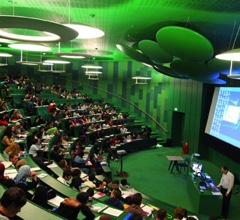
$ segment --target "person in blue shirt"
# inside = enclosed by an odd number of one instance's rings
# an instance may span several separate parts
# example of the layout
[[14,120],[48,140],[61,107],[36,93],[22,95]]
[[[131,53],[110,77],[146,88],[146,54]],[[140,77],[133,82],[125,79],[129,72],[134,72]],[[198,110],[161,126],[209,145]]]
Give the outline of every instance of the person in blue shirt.
[[[16,170],[17,168],[18,172],[14,179],[16,186],[23,189],[27,195],[27,191],[30,189],[35,189],[38,183],[38,179],[36,173],[36,172],[30,170],[30,166],[26,165],[26,161],[22,159],[18,161],[16,165]],[[29,176],[32,180],[31,182],[26,180]]]
[[116,189],[112,190],[112,191],[110,196],[111,197],[105,200],[104,199],[104,203],[119,209],[122,210],[124,209],[123,205],[120,200],[121,196],[121,191],[119,189]]

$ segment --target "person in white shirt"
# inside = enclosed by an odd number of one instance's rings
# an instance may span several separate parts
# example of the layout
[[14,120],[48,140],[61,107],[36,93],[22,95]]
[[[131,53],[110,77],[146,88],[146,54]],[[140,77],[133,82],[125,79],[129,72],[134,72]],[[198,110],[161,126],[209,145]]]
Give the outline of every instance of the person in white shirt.
[[69,169],[67,169],[63,171],[63,174],[61,178],[61,176],[56,179],[66,185],[70,185],[70,183],[69,182],[72,177],[72,171]]
[[234,183],[234,175],[230,172],[226,166],[224,166],[221,168],[222,174],[223,172],[222,177],[219,184],[218,183],[217,187],[221,187],[221,192],[223,196],[222,211],[222,215],[224,219],[227,219],[228,215],[229,208],[232,191],[232,190]]
[[34,138],[33,143],[30,148],[29,150],[29,154],[35,156],[36,156],[37,152],[37,151],[42,149],[41,141],[39,139],[35,139]]
[[123,134],[127,132],[128,130],[123,124],[120,129],[120,133]]

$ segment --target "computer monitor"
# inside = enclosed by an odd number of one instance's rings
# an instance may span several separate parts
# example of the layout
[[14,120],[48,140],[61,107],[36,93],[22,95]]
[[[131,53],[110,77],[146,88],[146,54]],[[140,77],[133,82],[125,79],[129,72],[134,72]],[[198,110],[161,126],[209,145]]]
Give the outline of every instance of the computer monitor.
[[202,171],[202,163],[193,162],[192,165],[192,170],[193,170],[195,174],[197,174]]
[[205,172],[200,172],[200,179],[206,181],[207,179],[205,174],[203,173]]

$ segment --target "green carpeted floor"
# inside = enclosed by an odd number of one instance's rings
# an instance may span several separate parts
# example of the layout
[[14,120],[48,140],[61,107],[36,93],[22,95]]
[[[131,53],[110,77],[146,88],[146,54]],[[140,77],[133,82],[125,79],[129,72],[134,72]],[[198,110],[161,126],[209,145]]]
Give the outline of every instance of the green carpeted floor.
[[[181,174],[178,174],[176,170],[171,175],[168,170],[169,162],[166,157],[167,156],[181,155],[185,158],[191,155],[182,155],[181,153],[182,149],[177,147],[173,148],[159,147],[161,148],[154,148],[137,152],[127,155],[123,157],[123,171],[127,171],[129,175],[128,180],[135,189],[148,195],[159,200],[169,204],[175,207],[182,207],[192,212],[196,212],[194,208],[190,199],[187,187],[187,171],[183,170]],[[200,156],[198,161],[202,162],[204,171],[208,173],[217,184],[221,177],[221,173],[220,168],[209,162],[210,161],[202,160]],[[239,205],[240,193],[236,194],[233,194],[231,202],[230,207],[229,219],[234,220],[240,219],[240,212]],[[112,161],[110,165],[113,172],[113,179],[120,179],[115,175],[117,171],[120,171],[120,161],[116,162]],[[212,205],[214,209],[214,204],[212,204]]]

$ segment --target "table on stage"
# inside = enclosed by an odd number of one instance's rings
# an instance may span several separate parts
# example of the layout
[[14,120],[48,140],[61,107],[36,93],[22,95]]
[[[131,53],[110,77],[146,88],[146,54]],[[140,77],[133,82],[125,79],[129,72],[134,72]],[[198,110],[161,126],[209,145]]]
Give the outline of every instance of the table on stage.
[[171,172],[170,172],[171,174],[175,166],[176,168],[176,169],[179,173],[180,171],[178,165],[178,161],[183,161],[185,160],[181,157],[183,156],[166,156],[169,161],[170,161],[170,166],[169,164],[168,170],[172,169],[171,170]]

